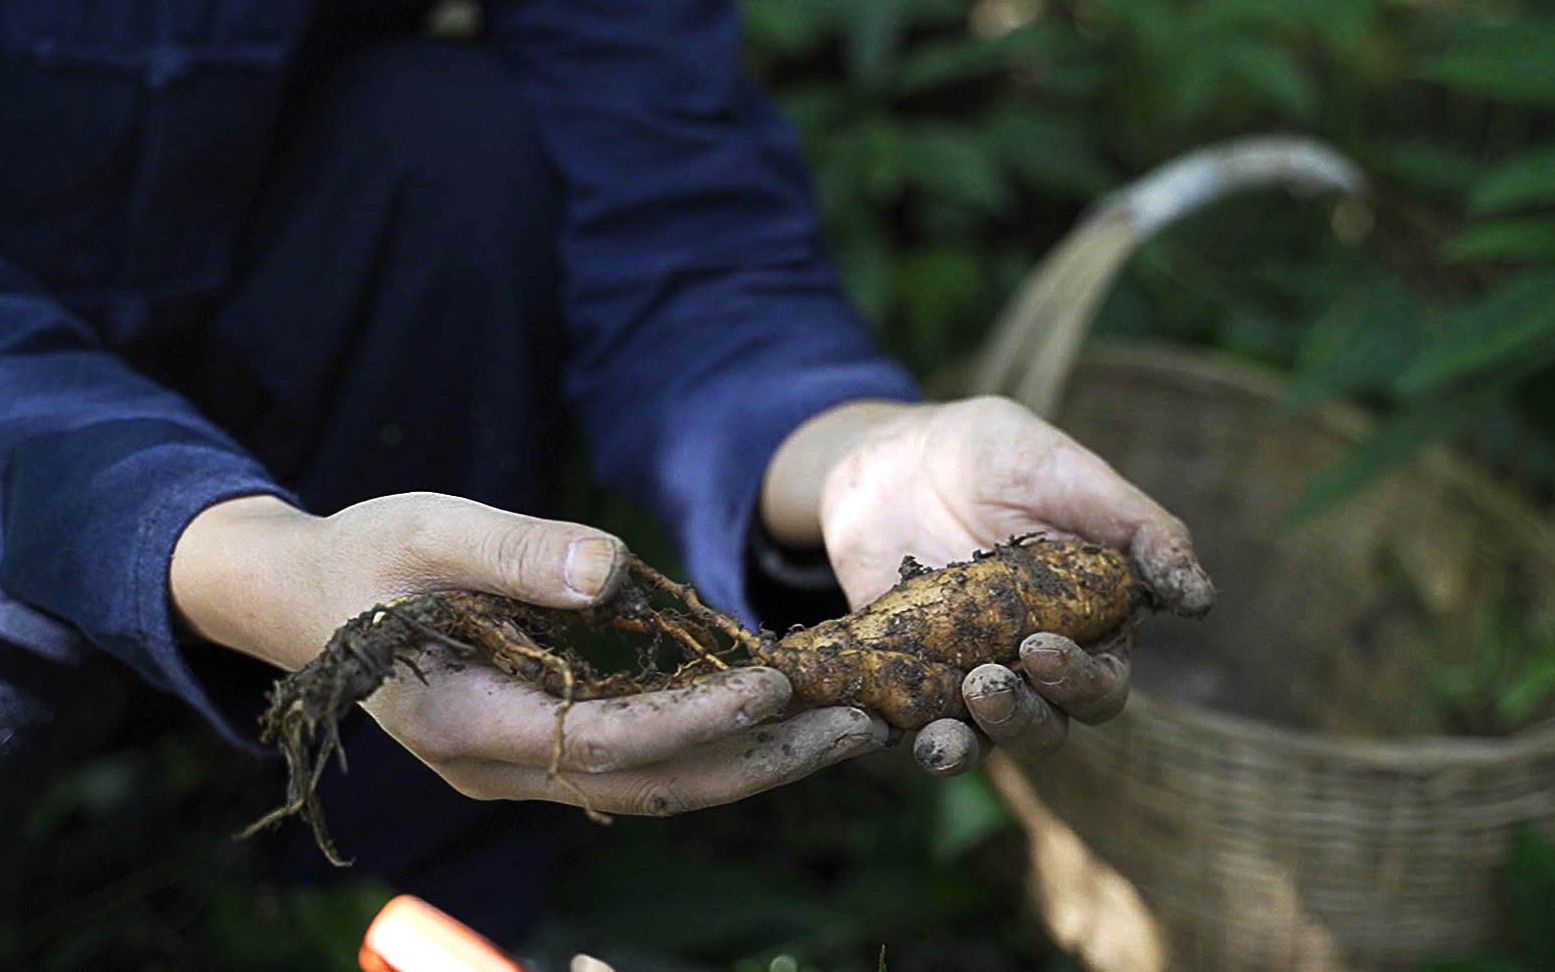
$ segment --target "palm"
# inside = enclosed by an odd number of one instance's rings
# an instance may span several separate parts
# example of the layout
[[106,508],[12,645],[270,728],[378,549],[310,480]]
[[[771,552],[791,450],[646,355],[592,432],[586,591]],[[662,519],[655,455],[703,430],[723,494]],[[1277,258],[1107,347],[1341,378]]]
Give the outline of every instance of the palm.
[[[1074,535],[1141,554],[1139,541],[1159,532],[1164,513],[1093,454],[1019,406],[998,399],[977,399],[939,409],[861,447],[828,481],[823,498],[823,526],[827,547],[843,588],[855,606],[873,599],[894,583],[901,558],[909,554],[932,566],[967,557],[971,552],[1016,535],[1037,531]],[[1167,528],[1181,526],[1167,516]]]

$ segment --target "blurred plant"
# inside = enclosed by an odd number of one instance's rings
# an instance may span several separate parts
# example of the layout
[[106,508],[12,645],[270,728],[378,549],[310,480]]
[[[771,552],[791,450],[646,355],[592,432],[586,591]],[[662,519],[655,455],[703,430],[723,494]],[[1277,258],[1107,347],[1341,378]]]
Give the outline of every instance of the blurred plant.
[[1555,617],[1506,590],[1479,605],[1472,657],[1467,663],[1434,671],[1430,679],[1436,705],[1451,732],[1466,734],[1493,734],[1517,731],[1555,713]]
[[1555,844],[1529,826],[1515,833],[1510,850],[1505,879],[1505,892],[1518,949],[1514,956],[1489,956],[1425,964],[1421,972],[1548,972],[1555,969]]
[[[586,854],[562,867],[555,909],[575,933],[555,945],[557,955],[584,944],[608,960],[622,946],[617,968],[647,963],[642,953],[748,972],[767,972],[781,963],[806,972],[874,972],[881,963],[881,942],[888,943],[892,972],[945,968],[1005,972],[1031,967],[1047,955],[1049,947],[1022,912],[1022,839],[987,784],[977,776],[939,782],[917,774],[887,756],[822,775],[740,804],[667,821],[619,820],[607,831],[591,830]],[[652,873],[654,895],[643,896],[641,875]]]
[[233,842],[234,826],[253,810],[255,796],[274,787],[274,781],[249,762],[232,760],[229,749],[206,734],[176,733],[106,753],[60,774],[34,803],[22,834],[7,848],[5,881],[19,892],[13,901],[0,896],[0,968],[63,970],[108,968],[269,970],[283,967],[352,971],[361,934],[391,892],[380,883],[362,878],[333,888],[279,888],[260,874],[251,847]]
[[1371,440],[1315,485],[1300,513],[1315,512],[1405,462],[1427,443],[1470,429],[1483,456],[1547,496],[1555,484],[1555,302],[1555,12],[1548,3],[1383,0],[863,0],[745,0],[753,60],[803,135],[836,256],[852,293],[887,345],[924,375],[971,350],[1006,294],[1088,202],[1127,178],[1196,146],[1249,131],[1295,129],[1323,136],[1362,162],[1379,182],[1372,211],[1342,210],[1331,227],[1301,208],[1258,199],[1226,203],[1147,248],[1101,316],[1100,331],[1205,344],[1300,372],[1293,409],[1341,395],[1362,397],[1389,416]]

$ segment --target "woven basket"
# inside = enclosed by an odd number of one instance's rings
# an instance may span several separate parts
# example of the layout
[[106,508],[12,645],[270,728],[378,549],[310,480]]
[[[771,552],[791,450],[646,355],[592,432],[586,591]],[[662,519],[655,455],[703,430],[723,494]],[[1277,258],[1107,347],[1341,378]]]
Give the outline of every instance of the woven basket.
[[[1134,346],[1075,352],[1088,314],[1033,313],[1031,294],[1054,287],[1050,264],[1003,322],[965,390],[1010,392],[1056,414],[1056,422],[1185,519],[1222,596],[1208,621],[1153,618],[1138,632],[1134,696],[1121,717],[1099,728],[1075,726],[1063,751],[1035,768],[995,762],[990,775],[1031,831],[1036,903],[1056,937],[1095,969],[1322,970],[1412,967],[1418,960],[1474,953],[1503,937],[1497,877],[1513,828],[1528,821],[1555,833],[1555,723],[1499,739],[1440,737],[1425,687],[1432,671],[1470,656],[1475,607],[1506,584],[1555,605],[1555,535],[1545,521],[1487,478],[1445,453],[1435,452],[1318,521],[1287,529],[1282,518],[1314,473],[1327,467],[1364,434],[1365,421],[1350,410],[1330,408],[1275,421],[1271,411],[1284,389],[1267,376],[1196,353]],[[1129,223],[1129,205],[1108,204],[1071,238],[1107,238]],[[1051,372],[1061,377],[1034,386],[1020,360],[1041,362]],[[1104,287],[1108,273],[1074,274],[1069,279]],[[1076,304],[1060,296],[1046,301],[1051,308]],[[1109,243],[1109,266],[1123,262]]]

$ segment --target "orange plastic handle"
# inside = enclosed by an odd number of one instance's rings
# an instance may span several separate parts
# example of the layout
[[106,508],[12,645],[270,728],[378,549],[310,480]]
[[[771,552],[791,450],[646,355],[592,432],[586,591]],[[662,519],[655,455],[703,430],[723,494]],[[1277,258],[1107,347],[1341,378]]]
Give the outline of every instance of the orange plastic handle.
[[386,904],[368,928],[359,953],[359,964],[363,972],[528,972],[523,965],[506,955],[486,938],[423,900],[410,895],[400,895]]

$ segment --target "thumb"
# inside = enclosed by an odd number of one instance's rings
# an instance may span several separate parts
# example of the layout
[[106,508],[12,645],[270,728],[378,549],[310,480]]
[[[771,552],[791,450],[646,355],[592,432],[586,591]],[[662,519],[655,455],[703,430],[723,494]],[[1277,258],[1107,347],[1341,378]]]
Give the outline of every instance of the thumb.
[[619,586],[625,574],[627,550],[623,542],[612,535],[585,525],[526,516],[475,503],[453,499],[449,508],[427,518],[418,545],[428,565],[449,585],[508,596],[540,606],[566,609],[585,608],[609,597]]

